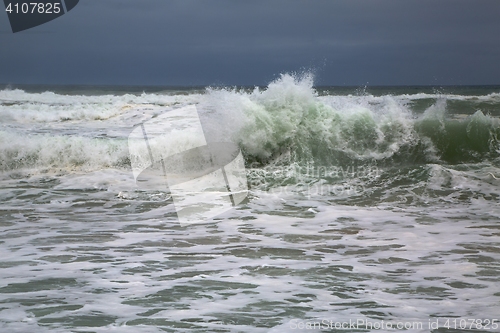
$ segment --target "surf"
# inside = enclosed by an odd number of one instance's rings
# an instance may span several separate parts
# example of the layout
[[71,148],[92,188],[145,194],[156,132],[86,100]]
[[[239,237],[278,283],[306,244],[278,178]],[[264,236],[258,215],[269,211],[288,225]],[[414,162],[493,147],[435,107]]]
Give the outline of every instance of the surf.
[[[257,88],[251,92],[233,89],[209,89],[207,93],[214,109],[222,115],[216,117],[223,126],[223,137],[228,135],[241,146],[248,164],[266,165],[276,163],[313,163],[325,165],[345,165],[360,161],[382,163],[455,163],[480,161],[484,159],[493,159],[498,157],[500,125],[499,120],[474,108],[474,103],[468,106],[473,115],[449,114],[447,108],[448,96],[436,95],[436,101],[421,114],[412,111],[412,104],[415,100],[410,96],[392,95],[374,96],[369,94],[334,96],[334,88],[329,95],[319,95],[313,84],[313,77],[309,74],[298,76],[283,74],[263,90]],[[497,94],[491,94],[481,99],[489,98],[492,103],[498,98]],[[480,97],[462,96],[475,101]],[[449,95],[452,100],[458,99],[456,95]],[[424,97],[417,93],[416,100]]]

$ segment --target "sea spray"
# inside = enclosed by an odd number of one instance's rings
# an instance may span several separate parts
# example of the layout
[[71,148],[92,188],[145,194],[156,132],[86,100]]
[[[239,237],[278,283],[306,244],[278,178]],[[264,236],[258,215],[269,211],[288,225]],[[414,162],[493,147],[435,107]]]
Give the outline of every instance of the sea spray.
[[[498,148],[498,132],[500,127],[497,119],[485,115],[478,111],[471,116],[454,119],[448,119],[446,96],[436,95],[437,99],[423,114],[415,114],[409,107],[411,96],[402,97],[389,95],[376,97],[372,95],[352,96],[319,95],[314,88],[311,75],[295,76],[284,74],[264,90],[256,89],[252,92],[222,89],[208,89],[208,99],[212,105],[210,116],[221,121],[212,124],[211,128],[222,133],[219,137],[230,137],[239,144],[245,155],[247,163],[265,165],[298,162],[325,165],[345,165],[356,161],[374,162],[386,165],[396,163],[455,163],[494,157]],[[494,94],[490,94],[492,99],[498,97]]]

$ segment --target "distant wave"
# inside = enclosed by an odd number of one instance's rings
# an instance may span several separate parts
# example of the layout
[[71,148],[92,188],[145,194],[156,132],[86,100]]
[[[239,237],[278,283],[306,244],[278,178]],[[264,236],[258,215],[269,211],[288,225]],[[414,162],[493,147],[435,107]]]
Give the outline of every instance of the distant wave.
[[182,104],[195,103],[199,98],[199,94],[186,95],[184,94],[178,95],[148,94],[144,93],[137,95],[131,94],[117,95],[100,95],[96,96],[76,95],[69,95],[59,94],[48,91],[40,93],[29,93],[19,89],[6,89],[0,91],[0,119],[24,123],[43,122],[73,121],[77,120],[81,121],[104,120],[114,117],[136,107],[144,107],[150,105],[162,107],[170,107]]

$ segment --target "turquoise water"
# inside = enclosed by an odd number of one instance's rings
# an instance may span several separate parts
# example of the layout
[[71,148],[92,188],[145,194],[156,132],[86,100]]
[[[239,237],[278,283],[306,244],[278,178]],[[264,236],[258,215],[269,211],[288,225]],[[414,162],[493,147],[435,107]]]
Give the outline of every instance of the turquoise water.
[[[314,88],[312,78],[285,75],[263,88],[174,89],[143,87],[12,87],[0,91],[0,249],[0,328],[6,332],[283,332],[336,331],[332,324],[359,320],[359,325],[337,331],[366,332],[391,322],[395,331],[407,324],[406,332],[499,332],[492,321],[500,319],[500,179],[499,146],[500,87],[418,87]],[[134,183],[126,140],[133,127],[176,108],[196,104],[208,140],[236,142],[245,156],[249,195],[242,204],[206,223],[180,226],[170,194],[160,189],[141,189]]]

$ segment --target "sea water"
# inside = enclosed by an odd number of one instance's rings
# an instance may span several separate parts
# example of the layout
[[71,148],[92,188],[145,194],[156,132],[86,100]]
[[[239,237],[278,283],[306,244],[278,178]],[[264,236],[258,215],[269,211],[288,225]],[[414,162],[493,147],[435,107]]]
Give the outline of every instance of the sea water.
[[[303,332],[313,331],[499,332],[500,310],[500,120],[500,87],[401,87],[357,88],[314,87],[312,76],[283,75],[266,87],[185,89],[97,87],[4,87],[0,92],[0,328],[2,332]],[[166,112],[195,104],[209,140],[234,142],[244,154],[249,193],[240,205],[205,223],[181,225],[168,189],[139,189],[132,174],[127,139],[133,128]]]

